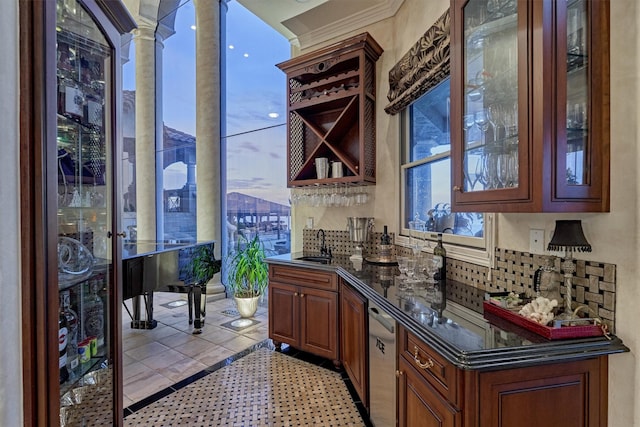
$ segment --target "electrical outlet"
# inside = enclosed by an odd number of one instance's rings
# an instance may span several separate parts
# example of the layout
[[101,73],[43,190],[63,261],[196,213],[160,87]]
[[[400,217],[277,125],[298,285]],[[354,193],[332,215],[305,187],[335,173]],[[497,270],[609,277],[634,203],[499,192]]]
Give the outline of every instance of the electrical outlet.
[[544,230],[534,229],[530,229],[530,243],[529,252],[533,254],[544,254]]

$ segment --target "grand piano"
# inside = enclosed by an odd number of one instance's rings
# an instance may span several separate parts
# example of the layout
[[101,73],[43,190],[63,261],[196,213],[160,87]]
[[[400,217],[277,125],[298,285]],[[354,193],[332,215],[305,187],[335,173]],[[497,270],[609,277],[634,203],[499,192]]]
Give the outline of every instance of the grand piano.
[[188,265],[191,261],[193,255],[199,247],[207,245],[213,251],[215,241],[210,241],[191,243],[172,243],[149,241],[138,241],[134,242],[125,242],[123,249],[123,300],[133,299],[132,304],[132,312],[124,305],[131,318],[131,327],[135,329],[152,329],[157,326],[157,322],[153,317],[153,292],[171,292],[187,294],[189,314],[189,324],[193,323],[195,329],[193,333],[200,333],[204,324],[206,297],[206,283],[199,283],[190,275]]

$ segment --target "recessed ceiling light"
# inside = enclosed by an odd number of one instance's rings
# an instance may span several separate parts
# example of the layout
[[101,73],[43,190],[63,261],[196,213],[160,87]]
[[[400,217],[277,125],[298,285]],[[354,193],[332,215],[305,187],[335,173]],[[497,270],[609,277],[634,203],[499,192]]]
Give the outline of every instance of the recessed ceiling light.
[[279,114],[276,112],[272,112],[268,113],[268,115],[269,117],[274,119],[279,117]]
[[234,49],[235,47],[235,46],[231,44],[227,47],[230,49]]
[[196,30],[196,25],[192,25],[189,27],[193,30]]
[[247,57],[248,59],[249,55],[248,53],[244,53],[243,55],[246,59]]

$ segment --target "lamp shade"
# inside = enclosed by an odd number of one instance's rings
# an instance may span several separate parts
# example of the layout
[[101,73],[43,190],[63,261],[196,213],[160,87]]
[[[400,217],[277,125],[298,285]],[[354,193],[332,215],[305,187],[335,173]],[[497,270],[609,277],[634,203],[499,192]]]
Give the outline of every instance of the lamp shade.
[[575,250],[581,252],[591,252],[592,248],[584,235],[581,223],[581,220],[557,220],[555,230],[551,240],[548,245],[547,249],[553,251],[559,251],[569,249]]

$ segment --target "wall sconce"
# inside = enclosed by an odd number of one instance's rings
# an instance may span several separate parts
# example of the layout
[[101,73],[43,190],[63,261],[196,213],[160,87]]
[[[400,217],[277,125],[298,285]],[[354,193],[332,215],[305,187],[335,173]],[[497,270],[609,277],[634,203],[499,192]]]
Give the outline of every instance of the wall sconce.
[[548,245],[547,250],[554,251],[565,251],[565,259],[561,266],[564,276],[566,288],[564,310],[565,308],[565,314],[558,317],[569,319],[575,317],[572,310],[571,300],[572,286],[572,278],[575,271],[575,266],[573,260],[573,251],[584,252],[591,252],[592,248],[584,235],[581,223],[581,220],[557,220],[555,229],[551,240]]

